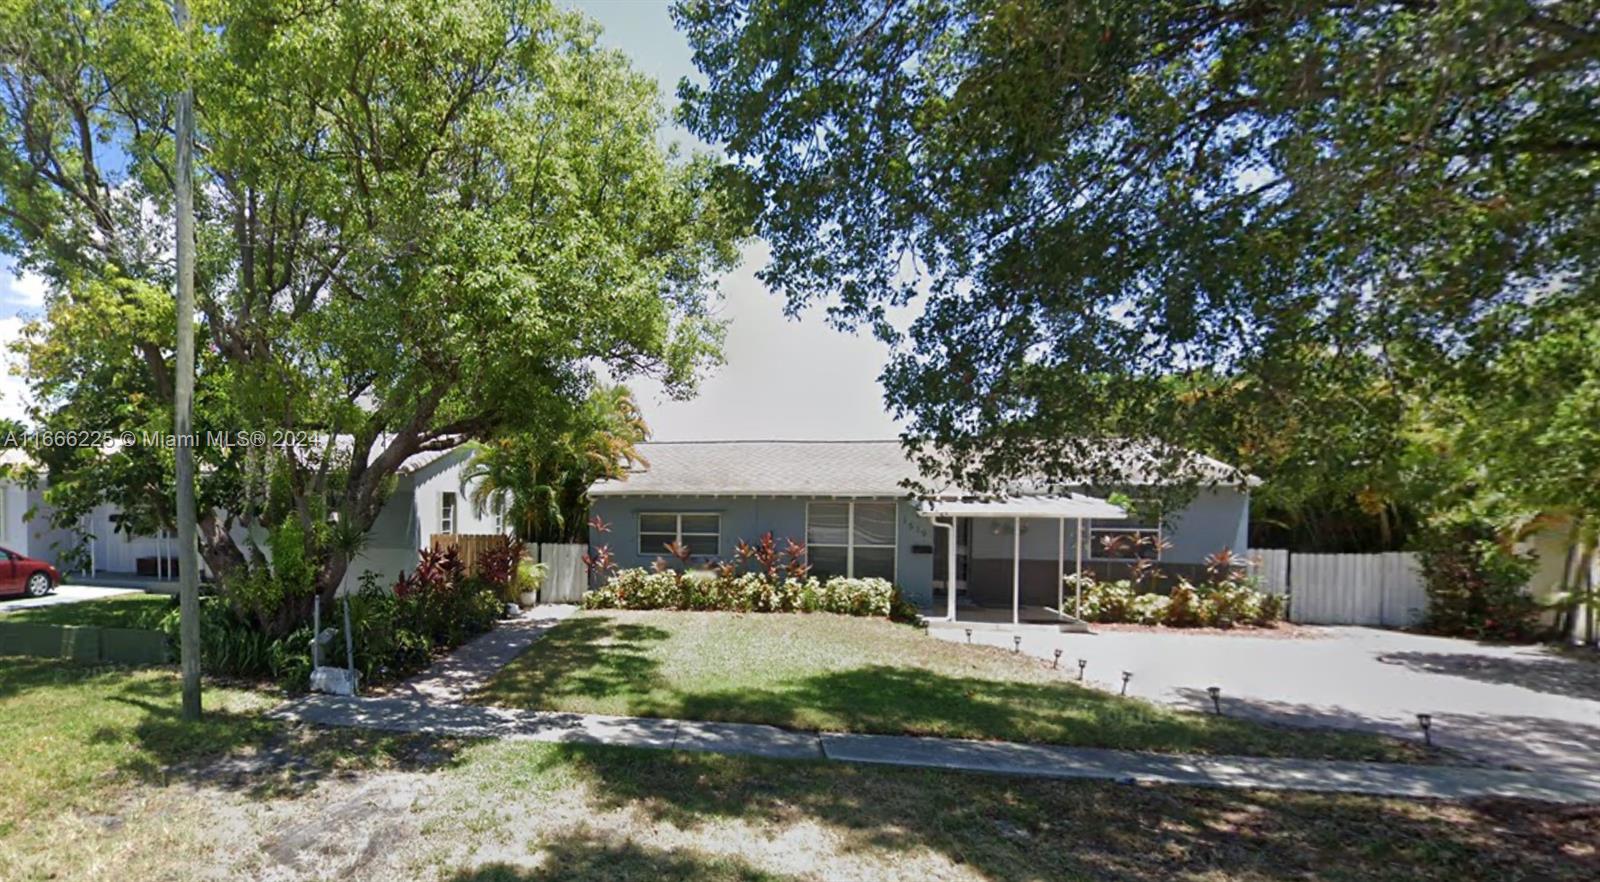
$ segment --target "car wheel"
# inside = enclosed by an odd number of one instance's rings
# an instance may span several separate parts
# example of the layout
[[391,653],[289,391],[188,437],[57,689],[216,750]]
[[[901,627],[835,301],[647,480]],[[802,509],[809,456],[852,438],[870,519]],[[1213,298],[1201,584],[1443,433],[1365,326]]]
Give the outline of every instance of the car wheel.
[[36,572],[29,577],[26,584],[26,593],[32,597],[43,597],[51,591],[51,580],[44,572]]

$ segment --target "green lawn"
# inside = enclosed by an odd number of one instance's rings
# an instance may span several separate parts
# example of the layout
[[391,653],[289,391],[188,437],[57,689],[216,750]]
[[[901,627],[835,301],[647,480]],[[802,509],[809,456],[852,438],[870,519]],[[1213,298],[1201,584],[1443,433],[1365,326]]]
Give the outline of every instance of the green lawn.
[[0,656],[0,754],[7,758],[0,766],[0,836],[10,832],[22,820],[48,809],[93,806],[107,790],[128,779],[157,777],[167,765],[217,755],[261,737],[264,726],[255,713],[271,703],[267,697],[238,690],[211,688],[204,693],[209,712],[200,724],[186,724],[178,717],[177,678],[169,668],[81,667],[50,659]]
[[505,706],[595,713],[763,723],[802,729],[929,735],[1177,752],[1416,761],[1427,757],[1416,745],[1364,733],[1272,727],[1212,715],[1176,711],[1078,686],[1046,663],[999,649],[967,646],[930,638],[912,627],[872,619],[818,615],[595,611],[577,614],[554,629],[495,677],[477,700]]
[[567,745],[535,745],[507,742],[470,747],[458,772],[479,808],[463,820],[469,826],[492,814],[550,819],[511,835],[544,861],[538,869],[494,864],[446,874],[450,882],[605,882],[617,879],[731,882],[863,879],[923,882],[930,879],[1023,880],[1351,880],[1578,879],[1597,868],[1593,837],[1600,836],[1600,811],[1497,802],[1467,806],[1317,794],[1227,791],[1060,781]]
[[177,676],[171,668],[82,668],[58,661],[0,657],[0,873],[4,880],[234,879],[486,882],[645,880],[652,882],[799,882],[820,879],[977,882],[1094,879],[1296,882],[1329,880],[1593,879],[1600,810],[1497,802],[1468,805],[1308,794],[1240,792],[1060,781],[515,741],[463,742],[300,728],[261,716],[277,697],[207,685],[207,720],[193,725],[178,719]]
[[0,602],[0,621],[155,630],[170,611],[175,608],[175,598],[157,594],[134,593],[113,596],[104,599],[31,608],[9,609],[5,603]]

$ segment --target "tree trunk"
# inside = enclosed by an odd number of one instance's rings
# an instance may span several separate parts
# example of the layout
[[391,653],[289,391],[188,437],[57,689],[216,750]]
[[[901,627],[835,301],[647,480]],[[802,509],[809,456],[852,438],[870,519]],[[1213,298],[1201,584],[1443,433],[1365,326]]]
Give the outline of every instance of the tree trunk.
[[230,534],[222,518],[213,512],[199,519],[198,529],[201,554],[215,581],[225,583],[231,574],[247,566],[247,559]]

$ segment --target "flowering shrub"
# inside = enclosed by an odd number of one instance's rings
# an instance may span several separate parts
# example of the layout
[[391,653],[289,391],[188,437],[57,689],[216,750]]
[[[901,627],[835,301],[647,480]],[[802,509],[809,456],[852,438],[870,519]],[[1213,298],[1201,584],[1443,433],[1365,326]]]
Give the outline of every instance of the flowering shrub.
[[606,584],[583,595],[584,608],[647,610],[663,609],[753,612],[820,612],[910,620],[916,616],[914,609],[890,582],[878,578],[856,579],[837,577],[823,581],[811,576],[803,578],[773,577],[757,572],[730,576],[716,571],[679,572],[636,568],[619,571]]
[[1148,625],[1154,625],[1161,624],[1166,619],[1171,601],[1168,596],[1157,594],[1142,594],[1133,598],[1128,605],[1128,613],[1126,620],[1137,624]]
[[1231,573],[1229,578],[1214,582],[1197,584],[1181,579],[1167,594],[1143,593],[1129,580],[1100,582],[1087,575],[1065,577],[1068,593],[1081,590],[1083,619],[1097,623],[1128,623],[1183,628],[1212,626],[1225,628],[1241,625],[1271,627],[1284,618],[1287,602],[1286,596],[1266,594],[1258,589],[1252,577]]

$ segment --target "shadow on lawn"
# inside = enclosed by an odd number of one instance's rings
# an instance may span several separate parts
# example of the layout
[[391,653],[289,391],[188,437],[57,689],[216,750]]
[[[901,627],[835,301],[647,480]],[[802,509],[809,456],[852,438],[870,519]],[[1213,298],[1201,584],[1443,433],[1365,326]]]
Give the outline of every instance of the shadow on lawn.
[[1314,756],[1345,759],[1413,759],[1419,751],[1382,737],[1333,731],[1304,731],[1267,727],[1252,722],[1205,714],[1180,712],[1064,682],[1034,683],[945,675],[923,668],[874,665],[808,676],[767,690],[747,688],[681,693],[666,701],[637,698],[629,705],[630,712],[657,717],[738,722],[757,722],[804,729],[977,738],[1168,752]]
[[422,734],[397,734],[355,729],[326,729],[264,718],[258,713],[208,707],[199,721],[183,720],[175,682],[140,680],[126,683],[105,699],[138,710],[138,720],[130,725],[104,725],[89,735],[91,743],[136,742],[139,749],[120,763],[119,770],[144,782],[159,784],[180,780],[241,792],[254,798],[295,797],[309,792],[327,778],[347,778],[368,770],[428,771],[454,765],[466,741]]
[[[687,829],[735,818],[766,829],[813,821],[843,840],[833,847],[842,854],[870,849],[910,855],[932,851],[987,878],[1006,882],[1048,878],[1167,879],[1186,875],[1272,879],[1325,878],[1333,867],[1343,879],[1590,878],[1600,864],[1591,844],[1600,833],[1600,807],[1546,807],[1500,801],[1458,806],[1310,794],[1233,791],[1036,780],[819,763],[791,763],[685,753],[663,754],[564,744],[550,760],[576,767],[590,779],[589,798],[596,811],[626,810]],[[466,875],[460,879],[545,879],[545,875]],[[578,856],[602,861],[604,854],[578,850]],[[761,878],[731,874],[709,878]]]
[[104,678],[125,676],[134,669],[115,665],[84,665],[57,658],[25,656],[0,656],[0,700],[22,695],[37,689],[72,686]]
[[491,684],[477,698],[492,704],[499,698],[509,699],[512,704],[528,707],[550,707],[561,696],[602,697],[616,693],[647,692],[660,682],[659,663],[649,655],[648,645],[666,640],[670,633],[652,625],[619,623],[607,616],[571,617],[539,639],[534,652],[528,652],[497,673]]
[[614,880],[650,880],[654,882],[781,882],[795,877],[764,872],[737,858],[698,855],[685,852],[674,852],[627,843],[611,843],[592,837],[565,840],[547,847],[545,864],[533,870],[498,862],[448,876],[448,882],[543,882],[557,880],[568,882],[610,882]]

